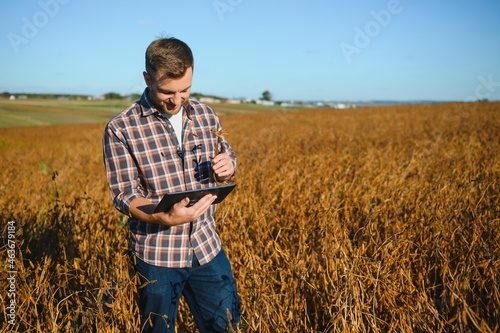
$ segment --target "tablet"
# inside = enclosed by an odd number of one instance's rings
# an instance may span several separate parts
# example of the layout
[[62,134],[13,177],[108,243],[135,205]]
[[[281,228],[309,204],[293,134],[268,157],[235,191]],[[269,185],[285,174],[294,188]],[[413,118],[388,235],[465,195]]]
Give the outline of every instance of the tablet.
[[217,195],[217,197],[213,204],[220,203],[236,186],[236,184],[227,185],[191,190],[187,191],[170,193],[165,195],[155,209],[154,213],[161,212],[167,212],[175,204],[187,197],[189,197],[190,201],[187,207],[189,207],[193,205],[199,200],[208,194],[213,194]]

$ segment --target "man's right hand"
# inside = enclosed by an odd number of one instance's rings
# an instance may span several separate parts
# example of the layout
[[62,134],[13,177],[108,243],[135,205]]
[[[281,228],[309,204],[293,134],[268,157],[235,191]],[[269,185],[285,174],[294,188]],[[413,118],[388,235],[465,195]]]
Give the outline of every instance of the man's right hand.
[[188,222],[192,222],[205,213],[213,202],[217,198],[216,195],[207,194],[192,206],[188,207],[187,206],[189,203],[189,198],[186,198],[175,204],[172,207],[168,212],[164,213],[157,213],[153,214],[160,224],[171,226],[183,224]]
[[204,214],[216,199],[216,195],[207,194],[192,206],[188,207],[189,202],[189,198],[186,198],[175,204],[172,207],[169,211],[154,213],[155,205],[145,198],[137,198],[132,201],[130,205],[130,214],[135,218],[141,221],[149,223],[154,223],[169,226],[174,226],[194,221],[199,217]]

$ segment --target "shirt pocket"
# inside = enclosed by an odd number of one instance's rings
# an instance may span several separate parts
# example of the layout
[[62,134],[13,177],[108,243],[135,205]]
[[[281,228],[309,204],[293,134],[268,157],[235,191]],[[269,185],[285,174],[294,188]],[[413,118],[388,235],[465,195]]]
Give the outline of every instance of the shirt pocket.
[[148,197],[154,196],[155,197],[163,194],[169,192],[182,189],[180,182],[175,179],[180,177],[182,173],[181,163],[179,160],[177,149],[175,147],[164,140],[155,141],[146,139],[136,140],[133,145],[133,154],[138,168],[139,176],[141,179],[141,184],[146,190]]

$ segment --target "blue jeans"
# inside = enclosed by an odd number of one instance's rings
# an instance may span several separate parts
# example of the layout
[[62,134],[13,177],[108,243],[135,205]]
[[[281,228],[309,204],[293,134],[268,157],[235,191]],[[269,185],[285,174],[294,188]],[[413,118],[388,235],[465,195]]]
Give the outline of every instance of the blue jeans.
[[141,332],[160,333],[173,333],[181,294],[183,295],[195,319],[197,326],[201,333],[208,332],[226,332],[228,325],[228,310],[231,314],[233,327],[235,328],[240,319],[241,310],[240,303],[230,265],[224,251],[222,251],[210,262],[200,267],[194,255],[193,267],[187,268],[170,268],[154,266],[136,258],[135,269],[139,276],[139,307],[141,315]]

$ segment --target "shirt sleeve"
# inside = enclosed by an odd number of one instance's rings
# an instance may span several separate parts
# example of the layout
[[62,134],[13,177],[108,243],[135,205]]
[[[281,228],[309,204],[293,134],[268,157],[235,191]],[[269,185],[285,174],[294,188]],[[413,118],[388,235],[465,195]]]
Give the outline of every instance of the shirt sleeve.
[[111,123],[108,123],[104,132],[103,145],[103,157],[106,170],[107,181],[112,197],[114,207],[123,214],[130,216],[130,204],[136,197],[145,197],[140,184],[137,166],[133,157],[130,153],[124,136],[122,132],[114,127]]

